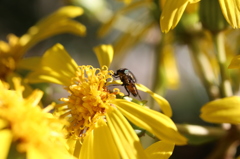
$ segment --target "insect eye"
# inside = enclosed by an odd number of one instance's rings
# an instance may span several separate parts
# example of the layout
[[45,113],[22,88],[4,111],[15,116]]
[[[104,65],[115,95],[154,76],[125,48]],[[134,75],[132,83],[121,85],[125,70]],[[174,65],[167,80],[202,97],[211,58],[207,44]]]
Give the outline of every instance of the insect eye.
[[124,72],[126,75],[129,71],[130,70],[124,70]]

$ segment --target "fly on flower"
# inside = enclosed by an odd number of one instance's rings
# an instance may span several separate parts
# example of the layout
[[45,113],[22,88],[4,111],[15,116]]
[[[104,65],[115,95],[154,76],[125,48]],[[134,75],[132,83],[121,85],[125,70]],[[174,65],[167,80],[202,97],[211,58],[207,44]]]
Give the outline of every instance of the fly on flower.
[[[102,66],[101,68],[95,68],[89,65],[85,66],[78,66],[76,62],[71,58],[62,45],[57,44],[47,51],[41,60],[41,66],[34,72],[29,74],[27,80],[35,83],[44,81],[63,85],[70,94],[68,97],[64,97],[60,99],[63,103],[57,104],[55,107],[58,114],[70,122],[65,126],[65,130],[70,134],[67,138],[70,153],[81,159],[92,158],[90,159],[107,158],[111,158],[118,159],[122,158],[139,159],[148,159],[152,152],[145,152],[134,130],[131,126],[127,119],[134,124],[155,135],[161,140],[169,143],[173,145],[177,144],[181,145],[186,144],[186,139],[178,133],[176,126],[168,116],[171,116],[171,109],[167,111],[168,117],[164,114],[145,107],[139,107],[139,104],[123,99],[117,99],[117,96],[123,96],[119,89],[115,88],[113,91],[109,91],[107,86],[112,83],[113,77],[121,77],[120,75],[125,74],[128,83],[133,83],[136,90],[136,80],[133,75],[128,72],[119,72],[115,73],[106,66]],[[163,106],[170,107],[169,103],[146,88],[140,85],[141,90],[151,93]],[[109,148],[109,150],[104,150],[105,146]],[[49,68],[45,72],[45,67]],[[36,77],[40,77],[37,82]],[[170,151],[163,151],[167,153]],[[44,71],[44,77],[42,71]]]
[[141,98],[135,85],[136,81],[136,79],[134,75],[131,71],[126,68],[120,68],[122,69],[118,69],[116,73],[114,73],[113,77],[117,78],[119,77],[123,84],[121,85],[124,86],[128,94],[127,96],[131,95],[129,94],[131,93],[134,97],[139,96],[140,100]]

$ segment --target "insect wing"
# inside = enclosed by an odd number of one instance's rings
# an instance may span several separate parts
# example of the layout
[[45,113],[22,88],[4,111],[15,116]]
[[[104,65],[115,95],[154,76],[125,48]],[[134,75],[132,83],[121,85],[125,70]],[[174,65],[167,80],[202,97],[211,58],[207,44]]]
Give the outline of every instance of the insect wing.
[[130,81],[134,83],[135,83],[137,82],[136,78],[132,72],[128,70],[127,76],[128,76],[129,81]]

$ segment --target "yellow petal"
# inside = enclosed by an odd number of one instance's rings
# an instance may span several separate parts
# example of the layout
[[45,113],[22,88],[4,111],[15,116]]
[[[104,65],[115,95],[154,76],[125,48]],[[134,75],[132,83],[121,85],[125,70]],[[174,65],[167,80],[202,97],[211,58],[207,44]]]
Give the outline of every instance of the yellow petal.
[[189,0],[167,0],[164,5],[160,19],[160,24],[162,32],[168,32],[169,30],[174,28],[177,24],[181,18],[182,15],[189,2]]
[[[0,142],[1,140],[0,145],[0,159],[6,159],[8,155],[11,143],[12,143],[12,135],[10,130],[4,129],[2,130],[0,130]],[[0,121],[1,123],[1,119]]]
[[68,18],[73,18],[82,14],[83,14],[83,9],[78,7],[72,6],[67,6],[61,8],[49,16],[43,19],[35,25],[30,28],[27,33],[20,38],[20,43],[23,47],[19,50],[19,54],[22,55],[30,48],[37,43],[47,38],[58,34],[65,33],[71,33],[76,35],[81,36],[85,35],[86,31],[86,28],[80,23],[76,21],[70,19]]
[[227,67],[230,69],[240,68],[240,55],[238,55],[234,57],[231,62],[229,66]]
[[240,1],[238,0],[234,1],[236,2],[236,7],[237,5],[239,12],[240,10]]
[[34,90],[31,94],[31,95],[27,97],[25,102],[27,103],[25,104],[32,104],[30,105],[35,106],[39,105],[40,100],[41,101],[43,94],[43,92],[39,90]]
[[115,143],[114,142],[111,132],[108,127],[105,121],[102,120],[104,119],[100,119],[97,124],[96,127],[84,140],[80,154],[80,155],[79,159],[120,159],[120,156]]
[[166,33],[171,29],[173,29],[177,25],[180,20],[182,15],[186,8],[189,3],[191,4],[199,2],[201,0],[167,0],[164,4],[162,12],[160,19],[160,24],[162,32]]
[[228,22],[233,28],[240,28],[240,14],[239,5],[238,7],[239,3],[238,1],[240,0],[219,0],[220,5],[224,16],[225,18]]
[[67,140],[67,145],[69,146],[69,150],[68,150],[70,154],[72,154],[73,156],[76,145],[76,142],[79,141],[71,138],[70,138],[68,139]]
[[162,97],[159,95],[155,93],[154,93],[149,89],[143,85],[141,84],[136,84],[137,88],[138,89],[144,92],[149,93],[160,106],[162,111],[163,111],[163,113],[170,117],[172,116],[172,110],[170,105],[167,100]]
[[144,154],[144,150],[141,145],[139,139],[127,120],[126,119],[118,110],[112,107],[111,107],[108,109],[107,116],[108,125],[111,131],[115,142],[117,146],[118,150],[121,155],[121,158],[138,159],[147,159],[147,157],[145,153]]
[[152,159],[167,159],[171,156],[174,149],[175,144],[169,143],[163,141],[159,141],[155,143],[148,147],[145,151],[150,157]]
[[50,82],[67,86],[70,85],[71,78],[75,76],[75,73],[78,67],[75,61],[69,55],[61,44],[57,44],[53,46],[53,47],[46,51],[42,58],[40,66],[35,72],[29,74],[26,79],[30,83]]
[[240,97],[236,96],[231,96],[233,97],[228,97],[213,101],[206,104],[201,108],[201,116],[200,116],[203,120],[214,123],[226,123],[239,124],[240,122]]
[[81,151],[80,154],[79,159],[94,159],[94,151],[90,151],[93,150],[94,144],[93,139],[94,141],[94,136],[92,131],[90,134],[89,132],[89,135],[85,137],[82,148],[81,147]]
[[47,157],[45,155],[40,152],[42,151],[38,151],[35,147],[29,147],[27,153],[27,159],[44,159]]
[[164,45],[163,48],[163,57],[161,58],[164,58],[163,62],[163,66],[165,70],[167,83],[167,87],[173,89],[174,89],[178,88],[179,84],[179,75],[176,62],[174,55],[174,51],[172,45],[172,44],[170,45]]
[[39,57],[31,57],[29,58],[25,58],[20,61],[19,62],[17,68],[22,69],[30,70],[34,70],[39,67],[39,66],[41,62],[41,58]]
[[197,11],[198,11],[199,5],[199,3],[189,3],[191,4],[187,5],[186,9],[186,13],[193,13]]
[[138,126],[148,131],[156,136],[160,139],[164,141],[172,143],[176,143],[178,145],[182,145],[186,144],[186,138],[181,135],[177,130],[176,126],[175,125],[171,119],[165,115],[156,111],[138,105],[138,104],[124,100],[120,99],[115,99],[112,103],[116,105],[121,112],[133,123]]
[[9,52],[10,48],[9,44],[3,41],[0,41],[0,48],[1,52],[5,52],[3,53],[8,52]]
[[[23,87],[24,89],[20,92],[21,96],[22,94],[24,98],[28,97],[32,92],[33,90],[31,86],[27,83],[26,83],[20,78],[22,78],[19,74],[12,72],[14,73],[12,73],[8,75],[6,80],[10,86],[10,88],[12,88],[16,87],[16,82],[20,84],[17,84],[20,86],[18,87]],[[16,88],[15,88],[16,90],[18,89]],[[16,79],[18,80],[13,80]]]
[[112,45],[99,45],[101,46],[94,47],[94,51],[97,56],[99,64],[100,64],[100,68],[102,68],[104,65],[108,67],[109,68],[112,61],[114,55],[114,51]]

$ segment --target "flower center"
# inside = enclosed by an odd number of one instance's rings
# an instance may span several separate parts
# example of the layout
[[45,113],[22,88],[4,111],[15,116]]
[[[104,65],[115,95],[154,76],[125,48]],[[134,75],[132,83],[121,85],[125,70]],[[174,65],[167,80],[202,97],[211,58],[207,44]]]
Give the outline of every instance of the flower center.
[[101,69],[97,69],[90,66],[79,66],[79,67],[76,73],[76,77],[72,78],[71,85],[65,89],[67,89],[71,95],[67,98],[61,98],[60,100],[66,102],[60,106],[63,106],[64,114],[61,115],[64,117],[69,117],[70,124],[66,128],[72,137],[77,138],[82,138],[87,135],[87,133],[94,129],[96,121],[101,118],[105,118],[105,114],[107,109],[111,106],[111,100],[116,98],[116,94],[122,93],[117,88],[112,92],[109,91],[106,86],[106,83],[112,81],[112,77],[113,71],[109,71],[106,66]]

